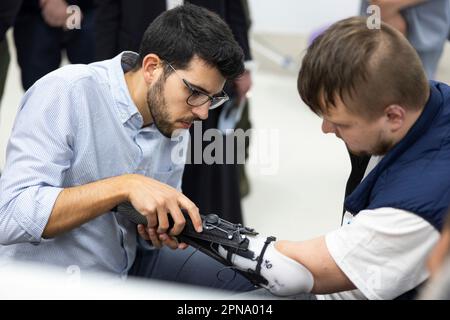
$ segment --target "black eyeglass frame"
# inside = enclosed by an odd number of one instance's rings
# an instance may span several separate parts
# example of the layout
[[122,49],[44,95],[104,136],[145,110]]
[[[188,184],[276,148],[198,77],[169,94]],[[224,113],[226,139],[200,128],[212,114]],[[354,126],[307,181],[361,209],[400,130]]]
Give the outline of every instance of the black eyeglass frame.
[[[229,96],[222,89],[221,96],[213,96],[194,87],[191,83],[181,76],[179,74],[175,68],[171,64],[166,61],[164,61],[174,72],[182,81],[187,88],[189,89],[190,93],[185,102],[190,106],[194,107],[198,107],[203,105],[209,101],[211,102],[210,105],[209,110],[215,109],[220,106],[224,103],[229,100]],[[193,103],[189,101],[194,95],[198,95],[205,96],[206,100],[200,103]]]

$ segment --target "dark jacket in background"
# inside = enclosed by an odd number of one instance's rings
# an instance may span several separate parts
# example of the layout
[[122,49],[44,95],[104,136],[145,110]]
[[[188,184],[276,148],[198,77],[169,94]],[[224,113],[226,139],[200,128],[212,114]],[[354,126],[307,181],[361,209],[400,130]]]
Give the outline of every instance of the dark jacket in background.
[[[138,52],[143,34],[151,22],[160,14],[166,10],[166,0],[94,0],[97,9],[96,24],[96,54],[97,60],[109,59],[121,52],[127,50]],[[232,30],[235,38],[242,48],[244,52],[246,61],[251,59],[247,34],[248,23],[244,9],[240,0],[192,0],[187,2],[204,7],[220,15],[228,24]]]
[[20,0],[1,0],[0,3],[0,42],[3,41],[7,30],[13,25],[16,16],[21,6],[22,1]]
[[42,10],[39,4],[39,0],[24,0],[15,21],[14,28],[14,38],[16,49],[18,63],[20,67],[22,85],[25,91],[39,79],[60,66],[62,59],[62,51],[64,50],[70,63],[77,63],[86,64],[95,61],[94,46],[94,17],[95,13],[93,0],[65,0],[70,5],[77,5],[81,9],[83,16],[81,23],[80,29],[65,30],[61,27],[53,27],[47,24],[42,15]]
[[166,0],[94,0],[97,9],[96,24],[96,59],[101,60],[110,59],[123,51],[129,50],[138,52],[143,34],[151,22],[160,14],[166,10]]
[[20,0],[1,0],[0,3],[0,104],[2,99],[2,98],[6,81],[10,58],[8,43],[5,37],[7,30],[13,25],[16,16],[19,11],[22,1]]

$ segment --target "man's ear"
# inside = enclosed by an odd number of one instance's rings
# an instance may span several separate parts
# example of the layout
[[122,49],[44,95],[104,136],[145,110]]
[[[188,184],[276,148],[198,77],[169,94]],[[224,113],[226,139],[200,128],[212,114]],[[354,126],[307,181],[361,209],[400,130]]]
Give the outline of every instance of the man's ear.
[[401,106],[396,104],[392,104],[392,105],[387,106],[384,111],[387,121],[387,122],[390,126],[391,130],[394,132],[400,129],[404,125],[406,118],[406,112],[405,108]]
[[143,74],[145,81],[149,84],[153,82],[153,80],[157,78],[159,73],[158,73],[157,69],[161,66],[161,62],[162,62],[158,55],[151,53],[146,55],[143,59],[142,64],[142,68]]

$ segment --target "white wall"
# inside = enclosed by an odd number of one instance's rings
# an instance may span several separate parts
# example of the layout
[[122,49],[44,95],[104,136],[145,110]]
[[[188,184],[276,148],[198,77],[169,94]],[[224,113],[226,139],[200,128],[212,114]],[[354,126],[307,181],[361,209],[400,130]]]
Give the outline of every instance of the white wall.
[[252,18],[252,30],[257,33],[261,32],[280,33],[308,33],[322,26],[358,13],[360,0],[320,0],[310,1],[288,0],[249,0],[249,4]]

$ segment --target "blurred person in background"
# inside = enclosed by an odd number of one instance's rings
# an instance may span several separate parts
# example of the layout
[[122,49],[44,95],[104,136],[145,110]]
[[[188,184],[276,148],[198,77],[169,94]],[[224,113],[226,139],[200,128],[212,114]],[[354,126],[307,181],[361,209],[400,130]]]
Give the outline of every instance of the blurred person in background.
[[75,64],[79,63],[86,64],[95,61],[94,44],[94,9],[93,0],[24,0],[14,24],[14,38],[17,54],[18,63],[21,70],[21,79],[24,90],[28,89],[39,79],[60,66],[62,58],[62,50],[64,50],[70,63]]

